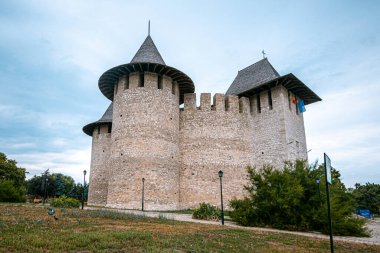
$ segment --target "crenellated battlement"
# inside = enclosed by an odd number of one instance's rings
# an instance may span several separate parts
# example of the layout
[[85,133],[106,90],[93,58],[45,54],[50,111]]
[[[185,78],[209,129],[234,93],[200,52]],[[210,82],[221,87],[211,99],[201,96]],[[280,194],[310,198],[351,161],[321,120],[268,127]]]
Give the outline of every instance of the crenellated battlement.
[[222,93],[218,93],[214,94],[213,99],[211,105],[211,93],[201,93],[200,98],[200,106],[197,108],[196,93],[185,93],[184,96],[184,111],[194,110],[207,111],[228,112],[249,114],[250,110],[249,99],[245,97],[241,97],[239,100],[239,96],[231,95],[226,96]]

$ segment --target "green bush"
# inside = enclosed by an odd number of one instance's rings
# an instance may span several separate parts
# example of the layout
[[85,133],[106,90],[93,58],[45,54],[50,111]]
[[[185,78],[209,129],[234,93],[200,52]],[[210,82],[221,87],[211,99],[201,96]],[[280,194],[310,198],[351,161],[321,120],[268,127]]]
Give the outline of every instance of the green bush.
[[49,201],[50,205],[54,207],[71,208],[77,208],[80,206],[80,202],[77,200],[76,199],[64,196],[61,196],[61,197],[53,199]]
[[[261,169],[247,167],[249,182],[245,187],[249,197],[241,200],[233,200],[229,202],[231,207],[230,218],[240,224],[246,226],[267,226],[280,229],[307,231],[319,231],[323,233],[328,233],[328,226],[326,196],[325,191],[324,166],[315,164],[309,167],[305,161],[297,161],[294,163],[286,163],[283,169],[275,169],[269,166],[265,166]],[[344,185],[340,180],[340,173],[333,168],[332,173],[333,182],[330,187],[333,230],[334,235],[364,236],[368,236],[368,231],[363,227],[365,220],[355,218],[351,216],[355,208],[355,202],[353,196],[347,190]],[[317,177],[320,179],[320,188],[316,182]]]
[[235,221],[241,225],[246,226],[258,226],[260,225],[256,222],[259,220],[255,217],[256,215],[251,200],[247,198],[243,198],[245,199],[234,199],[230,201],[230,207],[231,207],[233,211],[230,211],[229,214],[230,218]]
[[221,213],[219,209],[217,207],[207,203],[200,203],[199,208],[194,209],[192,216],[192,218],[197,219],[205,220],[209,220],[218,221],[221,215]]
[[12,181],[10,180],[0,180],[0,202],[25,202],[26,200],[25,195],[25,191],[23,187],[16,187]]

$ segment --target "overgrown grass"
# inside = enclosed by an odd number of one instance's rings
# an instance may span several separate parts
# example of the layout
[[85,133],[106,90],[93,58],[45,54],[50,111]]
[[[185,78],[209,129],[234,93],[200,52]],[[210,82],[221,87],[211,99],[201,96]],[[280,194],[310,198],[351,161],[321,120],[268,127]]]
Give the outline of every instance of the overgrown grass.
[[[233,229],[220,226],[180,222],[162,219],[151,219],[128,214],[108,211],[93,211],[74,209],[56,209],[57,221],[47,214],[47,207],[27,205],[0,204],[0,252],[105,252],[326,252],[330,249],[328,241],[294,235],[264,232],[257,232],[239,229]],[[336,242],[336,252],[380,252],[380,246],[371,245]]]

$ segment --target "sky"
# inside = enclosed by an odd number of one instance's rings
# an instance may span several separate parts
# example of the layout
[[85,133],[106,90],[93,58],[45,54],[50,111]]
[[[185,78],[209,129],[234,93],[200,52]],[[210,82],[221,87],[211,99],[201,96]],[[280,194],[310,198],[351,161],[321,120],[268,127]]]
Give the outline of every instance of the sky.
[[353,1],[347,0],[325,1],[203,1],[199,0],[183,1],[121,1],[59,0],[53,1],[21,0],[7,1],[0,1],[0,150],[29,172],[28,177],[39,175],[46,169],[53,173],[62,173],[72,176],[78,183],[83,181],[83,170],[89,171],[91,155],[91,138],[82,132],[83,126],[99,119],[110,103],[99,91],[97,83],[102,73],[113,67],[130,61],[146,37],[148,20],[151,20],[151,35],[166,64],[182,71],[193,79],[198,94],[202,92],[225,93],[238,71],[262,59],[262,49],[266,52],[268,59],[281,75],[293,73],[322,98],[321,102],[308,105],[304,114],[309,160],[323,162],[323,152],[328,153],[334,167],[338,169],[346,186],[351,187],[356,183],[380,183],[380,114],[377,109],[380,105],[380,1]]

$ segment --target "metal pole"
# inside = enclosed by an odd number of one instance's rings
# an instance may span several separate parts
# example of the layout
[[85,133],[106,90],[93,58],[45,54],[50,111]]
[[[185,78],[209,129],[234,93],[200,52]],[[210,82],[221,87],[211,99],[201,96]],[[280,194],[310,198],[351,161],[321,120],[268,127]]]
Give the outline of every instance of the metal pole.
[[142,178],[142,211],[144,211],[144,184],[145,180],[146,179]]
[[331,213],[330,198],[330,194],[329,183],[327,177],[326,156],[325,155],[325,173],[326,191],[327,200],[328,210],[328,221],[330,236],[330,249],[331,253],[334,253],[333,237],[332,228],[332,220]]
[[47,174],[45,174],[44,187],[44,197],[43,206],[45,204],[47,196],[46,197],[47,193]]
[[83,211],[84,207],[84,202],[85,188],[85,183],[86,185],[85,180],[86,170],[83,171],[84,177],[84,181],[82,193],[82,208],[81,208]]
[[224,225],[224,215],[223,202],[222,187],[222,177],[220,177],[220,184],[221,200],[221,215],[222,225]]
[[320,181],[318,184],[318,188],[319,200],[321,204],[321,199],[320,186]]

